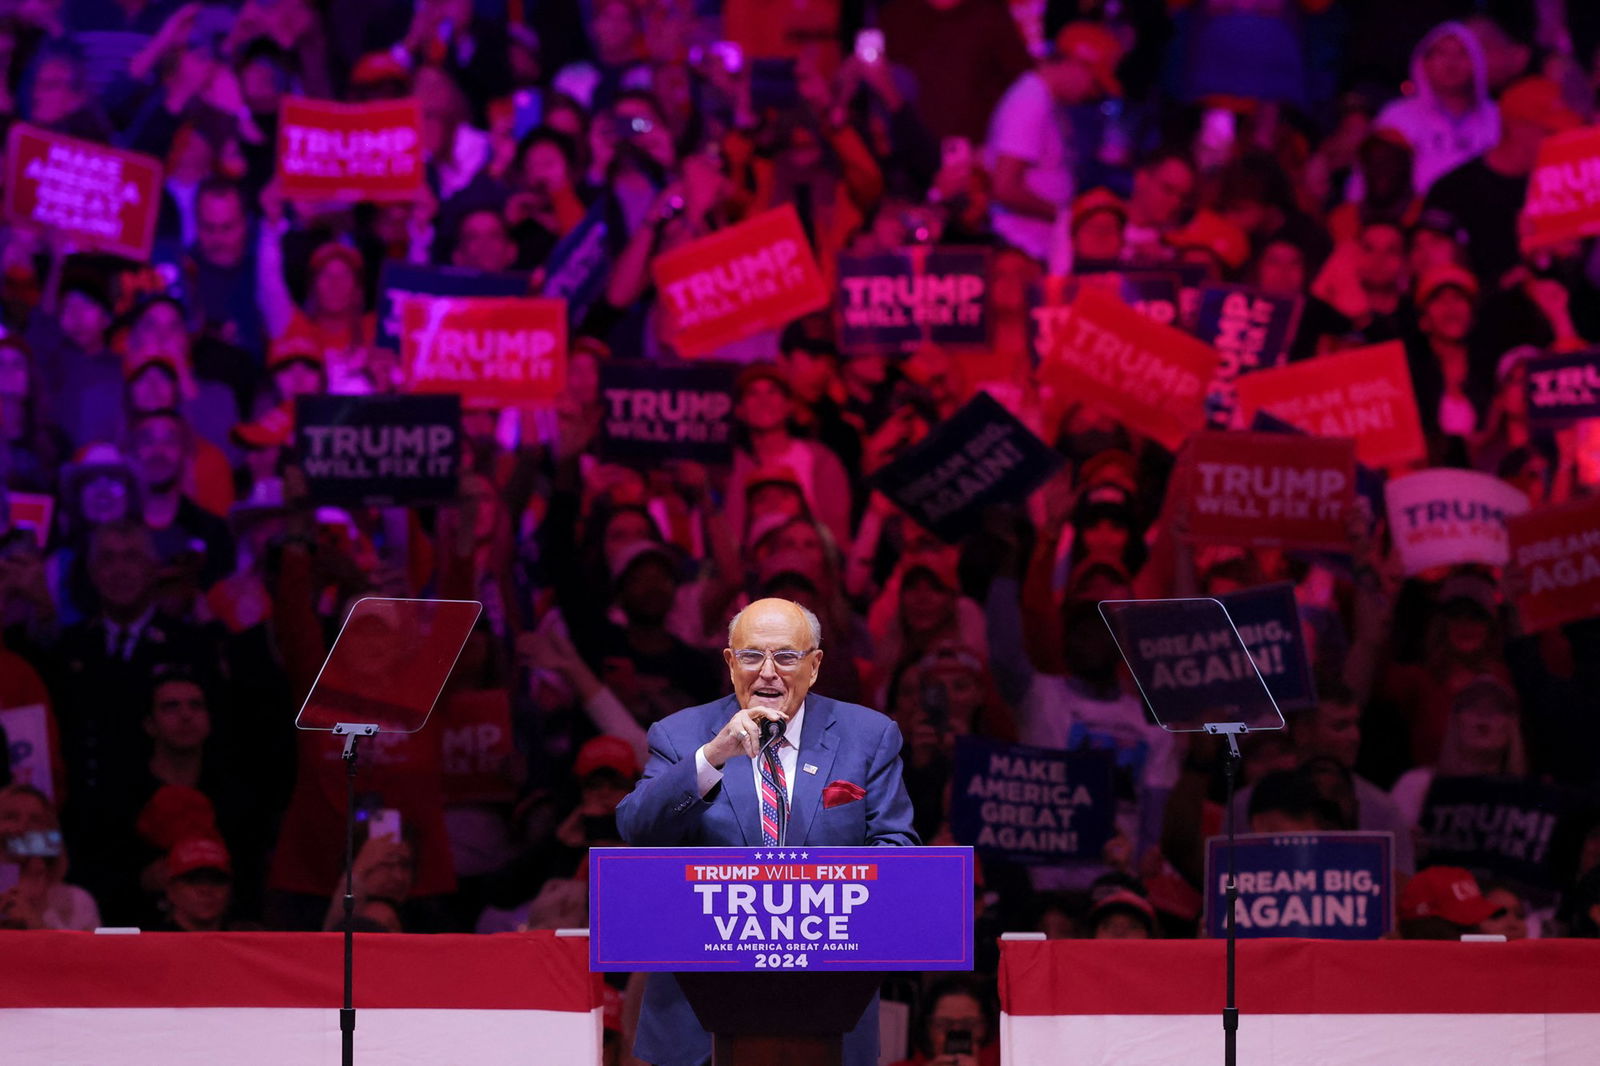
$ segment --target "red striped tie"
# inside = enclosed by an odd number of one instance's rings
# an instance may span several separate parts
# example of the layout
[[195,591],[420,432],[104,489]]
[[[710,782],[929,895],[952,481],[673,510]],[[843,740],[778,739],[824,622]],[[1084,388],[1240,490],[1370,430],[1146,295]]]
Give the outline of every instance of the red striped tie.
[[771,758],[764,756],[759,760],[761,776],[761,812],[763,844],[767,846],[779,845],[779,804],[787,813],[787,802],[784,773],[779,754],[782,748],[787,742],[786,737],[781,737],[770,747]]

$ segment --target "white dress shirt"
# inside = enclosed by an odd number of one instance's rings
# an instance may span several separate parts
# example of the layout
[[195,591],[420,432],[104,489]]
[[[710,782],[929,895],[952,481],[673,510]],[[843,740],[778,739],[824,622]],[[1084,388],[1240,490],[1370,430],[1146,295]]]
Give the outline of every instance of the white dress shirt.
[[[802,704],[788,721],[784,736],[787,742],[778,749],[778,759],[783,771],[786,801],[791,804],[806,705]],[[695,753],[697,785],[699,793],[703,799],[722,779],[724,770],[710,765],[705,754],[704,744]],[[757,798],[761,793],[761,758],[751,761]]]

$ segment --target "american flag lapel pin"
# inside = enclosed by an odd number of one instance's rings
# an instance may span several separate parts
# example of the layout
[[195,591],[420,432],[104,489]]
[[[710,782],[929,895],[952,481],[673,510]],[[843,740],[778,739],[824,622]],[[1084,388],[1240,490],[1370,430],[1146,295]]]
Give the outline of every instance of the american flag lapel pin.
[[813,775],[817,772],[817,768],[815,765],[807,763],[803,767],[804,772]]

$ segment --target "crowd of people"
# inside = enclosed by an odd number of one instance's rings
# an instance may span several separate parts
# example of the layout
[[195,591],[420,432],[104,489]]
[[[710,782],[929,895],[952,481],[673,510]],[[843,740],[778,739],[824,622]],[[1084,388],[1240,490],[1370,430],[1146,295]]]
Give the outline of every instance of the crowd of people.
[[[376,738],[361,769],[355,881],[360,929],[485,932],[586,925],[586,850],[618,843],[615,809],[642,772],[650,723],[730,690],[721,658],[729,616],[759,596],[794,599],[820,617],[827,651],[816,690],[893,716],[922,841],[951,844],[948,785],[958,736],[1117,752],[1117,831],[1101,856],[1036,866],[981,861],[979,963],[991,975],[1001,930],[1071,937],[1195,936],[1206,840],[1222,823],[1219,747],[1154,725],[1095,606],[1102,599],[1205,595],[1292,581],[1316,672],[1317,703],[1246,746],[1240,828],[1394,832],[1401,936],[1600,934],[1600,628],[1593,620],[1526,634],[1510,606],[1517,575],[1482,565],[1404,576],[1382,531],[1355,530],[1344,556],[1194,545],[1172,507],[1173,455],[1081,395],[1062,395],[1034,374],[1028,293],[1083,264],[1202,265],[1207,276],[1303,301],[1288,358],[1298,363],[1389,340],[1404,343],[1431,465],[1500,476],[1541,505],[1579,499],[1596,484],[1600,441],[1586,423],[1553,432],[1529,424],[1526,360],[1600,340],[1600,249],[1590,240],[1524,252],[1518,221],[1542,141],[1593,120],[1600,77],[1600,9],[1582,3],[1334,0],[413,0],[9,0],[0,6],[0,118],[159,157],[166,177],[151,262],[132,263],[16,220],[0,231],[0,500],[52,499],[48,529],[0,501],[0,708],[43,707],[47,741],[0,795],[11,880],[0,893],[6,928],[329,929],[340,920],[344,783],[338,740],[293,725],[349,604],[365,594],[481,600],[485,609],[425,731]],[[791,204],[831,285],[840,255],[924,244],[990,248],[989,344],[888,354],[842,347],[829,310],[724,345],[712,358],[738,364],[732,463],[623,463],[600,457],[599,371],[613,360],[674,358],[650,265],[702,236]],[[377,277],[390,261],[524,275],[536,295],[552,250],[597,208],[609,222],[605,285],[573,327],[564,395],[543,408],[466,411],[459,496],[447,506],[402,509],[313,507],[291,443],[295,398],[403,389],[399,353],[379,343]],[[872,488],[872,476],[982,390],[1002,402],[1064,458],[1062,472],[957,545],[940,541]],[[427,187],[412,203],[354,204],[286,199],[274,168],[281,100],[419,100]],[[1516,777],[1562,793],[1567,813],[1537,885],[1430,862],[1421,814],[1436,777]],[[916,987],[918,1062],[996,1063],[992,997],[981,981]]]

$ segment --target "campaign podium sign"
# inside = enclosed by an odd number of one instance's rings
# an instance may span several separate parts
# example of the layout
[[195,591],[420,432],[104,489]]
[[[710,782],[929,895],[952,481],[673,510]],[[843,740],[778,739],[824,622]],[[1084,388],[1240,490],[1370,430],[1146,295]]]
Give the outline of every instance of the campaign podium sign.
[[[1394,915],[1393,834],[1386,832],[1313,832],[1241,835],[1235,840],[1239,893],[1235,911],[1238,938],[1289,937],[1353,940],[1378,940],[1391,930]],[[1218,939],[1225,935],[1227,861],[1224,838],[1214,837],[1207,840],[1205,906],[1207,935]]]
[[748,848],[597,848],[590,851],[590,969],[596,972],[649,972],[972,970],[974,851],[963,847],[789,847]]

